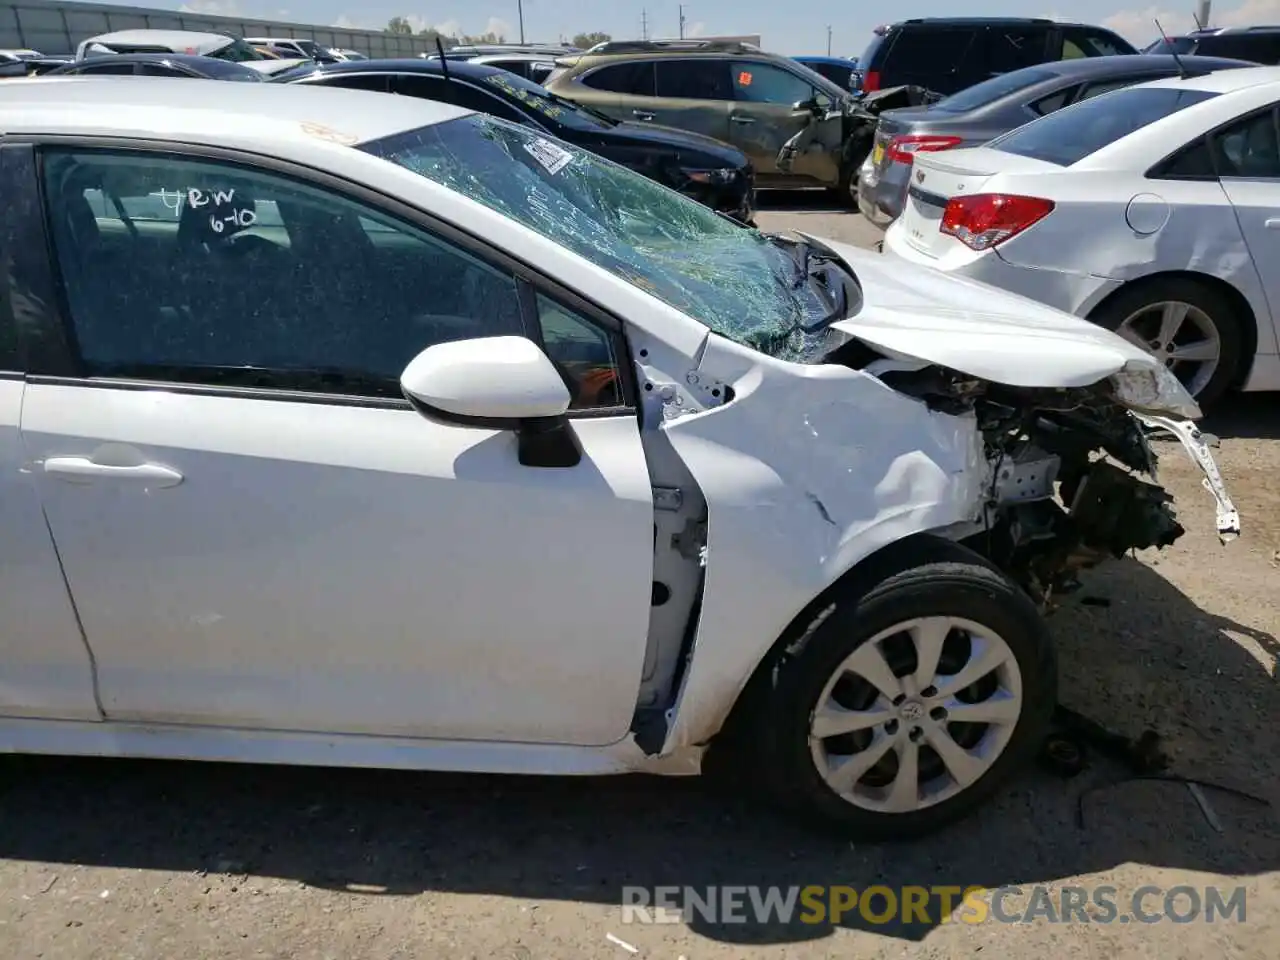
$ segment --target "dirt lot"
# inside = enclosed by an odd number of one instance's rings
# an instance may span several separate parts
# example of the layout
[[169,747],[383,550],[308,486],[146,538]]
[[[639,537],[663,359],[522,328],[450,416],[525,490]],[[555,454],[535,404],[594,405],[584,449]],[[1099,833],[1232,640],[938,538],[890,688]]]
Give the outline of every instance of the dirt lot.
[[[1275,812],[1223,794],[1207,792],[1224,832],[1215,832],[1183,785],[1149,782],[1112,785],[1123,771],[1097,757],[1077,780],[1033,771],[978,817],[924,844],[855,847],[821,837],[699,781],[524,779],[124,762],[25,760],[4,766],[0,821],[0,958],[74,960],[487,958],[628,958],[609,933],[656,959],[959,956],[1105,958],[1275,958],[1280,925],[1280,833]],[[1063,662],[1064,702],[1129,735],[1153,726],[1169,739],[1180,772],[1254,790],[1280,803],[1277,781],[1280,709],[1274,677],[1280,629],[1277,552],[1280,547],[1280,417],[1271,398],[1254,396],[1206,425],[1221,437],[1220,462],[1245,521],[1242,540],[1222,548],[1213,534],[1213,504],[1176,448],[1165,443],[1165,479],[1177,495],[1190,533],[1166,555],[1127,560],[1091,577],[1085,591],[1091,602],[1058,612],[1053,623]],[[1113,885],[1121,905],[1142,885],[1247,887],[1245,922],[1128,924],[870,924],[855,912],[836,925],[623,925],[619,907],[623,885],[791,884],[914,885]],[[787,225],[864,243],[875,235],[859,219],[808,205],[798,213],[775,208],[760,218],[769,229]],[[1084,802],[1085,828],[1075,822],[1080,796],[1093,787]]]

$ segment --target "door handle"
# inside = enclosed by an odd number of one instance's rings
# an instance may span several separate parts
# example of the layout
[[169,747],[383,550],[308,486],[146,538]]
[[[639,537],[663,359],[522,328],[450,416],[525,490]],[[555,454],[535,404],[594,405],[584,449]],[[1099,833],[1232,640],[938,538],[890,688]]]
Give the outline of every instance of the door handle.
[[1265,221],[1265,227],[1268,229],[1280,229],[1280,218],[1270,218]]
[[644,121],[651,121],[655,119],[655,113],[638,110],[633,110],[633,115],[638,119]]
[[730,117],[731,122],[739,124],[752,124],[756,122],[755,119],[751,117],[735,115]]
[[183,481],[182,474],[170,468],[157,464],[146,463],[132,466],[118,466],[97,463],[85,457],[54,457],[44,460],[44,472],[70,483],[89,483],[97,479],[109,479],[141,482],[150,487],[160,489],[176,486]]

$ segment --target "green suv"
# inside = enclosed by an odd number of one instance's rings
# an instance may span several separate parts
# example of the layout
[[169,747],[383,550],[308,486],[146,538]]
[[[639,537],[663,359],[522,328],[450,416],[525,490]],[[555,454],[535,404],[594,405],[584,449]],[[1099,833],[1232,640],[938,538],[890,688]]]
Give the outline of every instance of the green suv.
[[[846,156],[846,142],[852,126],[850,92],[790,58],[766,53],[749,44],[729,42],[628,41],[603,43],[581,54],[556,59],[557,67],[544,84],[554,93],[625,122],[653,123],[683,129],[733,144],[749,156],[756,173],[756,185],[763,188],[826,187],[840,190],[842,198],[848,198],[851,179],[856,176],[856,163]],[[788,159],[779,167],[779,155],[789,143]]]

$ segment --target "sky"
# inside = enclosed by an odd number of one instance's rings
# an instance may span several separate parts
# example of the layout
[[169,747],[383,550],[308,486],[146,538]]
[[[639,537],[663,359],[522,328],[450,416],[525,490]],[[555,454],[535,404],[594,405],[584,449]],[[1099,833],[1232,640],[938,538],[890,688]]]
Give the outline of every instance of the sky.
[[[687,36],[760,34],[766,49],[790,55],[826,53],[831,28],[831,52],[842,57],[861,54],[876,26],[886,21],[883,5],[822,0],[692,0],[684,5]],[[496,32],[518,40],[518,0],[211,0],[132,0],[137,5],[318,24],[379,29],[393,16],[404,16],[417,27],[433,26],[448,34]],[[975,0],[972,6],[948,0],[905,0],[892,4],[892,19],[949,15],[1040,16],[1106,25],[1142,46],[1158,36],[1153,20],[1158,18],[1167,33],[1192,28],[1195,0],[1126,6],[1114,0]],[[522,0],[527,41],[556,41],[584,31],[603,31],[618,39],[640,37],[642,12],[647,15],[651,37],[677,37],[680,11],[676,0],[595,0]],[[1216,26],[1280,22],[1280,0],[1213,0],[1211,23]]]

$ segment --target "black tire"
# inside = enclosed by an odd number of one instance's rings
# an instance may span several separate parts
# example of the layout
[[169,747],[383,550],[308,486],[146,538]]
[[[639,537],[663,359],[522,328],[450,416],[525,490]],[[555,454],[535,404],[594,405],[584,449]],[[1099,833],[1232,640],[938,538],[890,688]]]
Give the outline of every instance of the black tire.
[[1117,330],[1126,319],[1146,306],[1164,301],[1179,301],[1196,307],[1207,315],[1217,330],[1221,348],[1218,368],[1205,386],[1195,397],[1205,412],[1232,387],[1241,369],[1244,347],[1244,321],[1231,299],[1211,286],[1190,277],[1168,277],[1147,281],[1136,281],[1106,300],[1089,316],[1089,320],[1112,331]]
[[856,211],[858,207],[857,189],[858,168],[846,162],[841,168],[837,186],[829,191],[833,200],[842,207]]
[[[1040,612],[1022,590],[978,554],[949,542],[923,536],[873,559],[880,580],[854,587],[799,648],[784,653],[753,706],[748,737],[754,751],[755,770],[764,772],[774,797],[809,822],[816,821],[853,840],[908,839],[928,834],[968,815],[1035,757],[1044,739],[1056,702],[1056,666],[1053,647]],[[1022,677],[1023,710],[1003,754],[969,788],[942,802],[907,813],[891,814],[865,809],[843,799],[822,778],[809,749],[811,715],[826,684],[843,660],[876,634],[906,620],[931,615],[959,616],[989,627],[1001,636],[1013,653]]]

